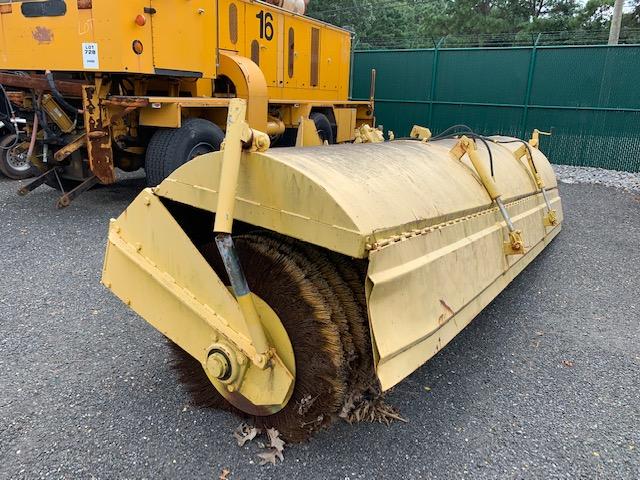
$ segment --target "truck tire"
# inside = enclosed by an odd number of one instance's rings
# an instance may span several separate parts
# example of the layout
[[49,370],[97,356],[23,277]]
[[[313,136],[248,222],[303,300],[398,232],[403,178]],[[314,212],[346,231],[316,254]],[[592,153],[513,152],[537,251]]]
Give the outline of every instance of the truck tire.
[[224,133],[218,126],[207,120],[196,118],[191,118],[184,121],[181,127],[176,129],[164,128],[157,130],[151,139],[148,146],[145,159],[145,171],[148,186],[157,186],[175,170],[189,161],[198,156],[215,151],[219,151],[224,138]]
[[13,148],[16,141],[16,134],[9,134],[0,139],[0,172],[11,179],[18,180],[22,180],[33,176],[34,170],[27,157],[27,152],[22,150],[17,146]]
[[335,140],[332,127],[330,122],[326,115],[319,112],[312,112],[309,117],[314,123],[319,136],[322,141],[330,144],[334,144]]

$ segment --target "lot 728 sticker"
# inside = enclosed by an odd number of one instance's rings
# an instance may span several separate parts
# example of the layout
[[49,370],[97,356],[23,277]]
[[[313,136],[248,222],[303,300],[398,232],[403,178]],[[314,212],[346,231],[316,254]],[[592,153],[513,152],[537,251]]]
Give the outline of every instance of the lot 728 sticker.
[[99,69],[98,44],[96,43],[82,43],[83,65],[83,69]]

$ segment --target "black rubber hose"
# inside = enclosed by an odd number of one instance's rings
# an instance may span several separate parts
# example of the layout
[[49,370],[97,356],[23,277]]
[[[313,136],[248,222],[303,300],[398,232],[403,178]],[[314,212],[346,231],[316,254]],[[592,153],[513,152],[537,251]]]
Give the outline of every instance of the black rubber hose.
[[524,140],[520,139],[515,139],[511,140],[500,141],[496,140],[490,140],[492,141],[499,144],[518,143],[522,143],[525,145],[532,160],[532,165],[535,173],[537,174],[538,172],[533,156],[529,143]]
[[75,107],[67,102],[56,87],[52,72],[50,71],[46,71],[45,76],[46,78],[53,96],[63,108],[69,112],[77,117],[78,114],[82,114],[84,112],[82,110]]
[[[494,161],[492,152],[488,142],[487,137],[476,133],[468,126],[463,124],[457,124],[459,125],[454,125],[448,128],[438,135],[430,138],[429,141],[433,141],[449,139],[453,139],[460,135],[465,135],[471,138],[480,140],[484,145],[488,153],[490,165],[491,176],[494,177],[495,173],[494,166]],[[403,137],[396,140],[405,140],[418,141],[422,142],[424,140],[411,137]],[[458,130],[464,130],[461,132]]]

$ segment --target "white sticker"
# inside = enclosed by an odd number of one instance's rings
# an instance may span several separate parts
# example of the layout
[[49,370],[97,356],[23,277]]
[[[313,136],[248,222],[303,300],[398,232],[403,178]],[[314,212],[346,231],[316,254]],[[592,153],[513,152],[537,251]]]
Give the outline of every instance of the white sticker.
[[99,69],[98,47],[98,43],[82,43],[83,59],[83,65],[85,69]]

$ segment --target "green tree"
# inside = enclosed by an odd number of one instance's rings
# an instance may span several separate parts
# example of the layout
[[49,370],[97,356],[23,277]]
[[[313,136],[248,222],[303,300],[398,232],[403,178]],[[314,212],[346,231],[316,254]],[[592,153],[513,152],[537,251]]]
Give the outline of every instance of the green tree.
[[[361,46],[410,47],[432,46],[434,40],[444,36],[451,38],[468,35],[514,34],[509,38],[531,38],[536,34],[542,32],[606,32],[609,27],[614,0],[589,0],[585,3],[578,0],[348,0],[339,3],[327,0],[311,0],[309,7],[309,15],[337,25],[347,27],[356,32]],[[623,16],[623,31],[640,28],[640,0],[634,0],[634,8]]]

